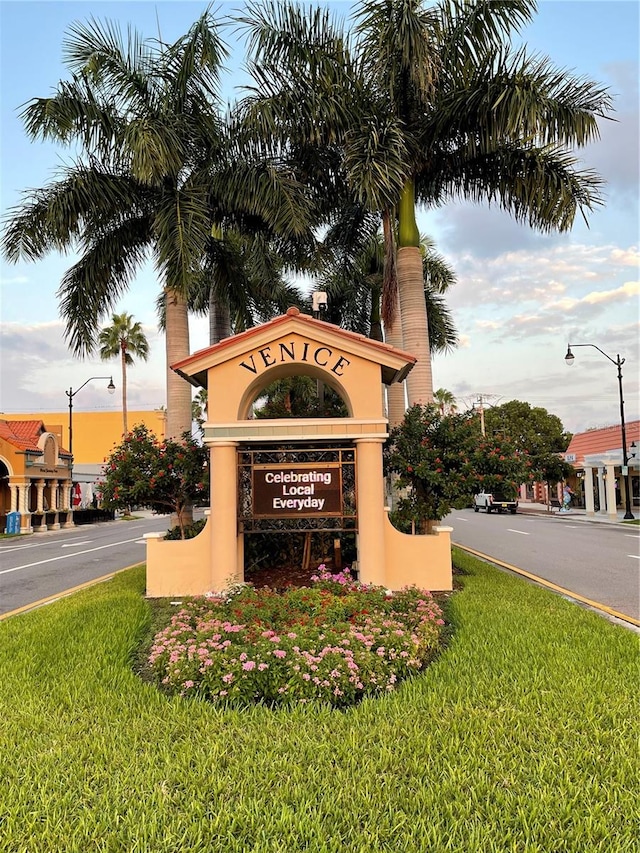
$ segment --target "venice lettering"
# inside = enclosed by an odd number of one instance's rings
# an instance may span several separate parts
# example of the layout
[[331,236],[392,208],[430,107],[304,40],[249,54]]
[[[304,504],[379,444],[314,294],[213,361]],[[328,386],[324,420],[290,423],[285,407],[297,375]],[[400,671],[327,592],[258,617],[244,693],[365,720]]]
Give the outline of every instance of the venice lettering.
[[351,363],[347,358],[334,352],[331,348],[324,346],[317,346],[308,342],[290,341],[286,343],[282,342],[264,347],[249,355],[245,361],[240,362],[240,366],[255,374],[260,370],[269,367],[287,362],[304,362],[327,368],[337,376],[343,376],[344,368]]

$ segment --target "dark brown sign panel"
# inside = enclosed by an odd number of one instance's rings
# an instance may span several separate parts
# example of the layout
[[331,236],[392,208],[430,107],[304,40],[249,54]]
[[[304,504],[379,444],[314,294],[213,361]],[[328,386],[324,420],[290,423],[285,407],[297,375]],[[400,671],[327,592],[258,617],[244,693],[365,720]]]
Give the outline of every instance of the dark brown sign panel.
[[253,516],[294,518],[304,516],[319,516],[342,515],[342,497],[341,466],[337,464],[325,464],[317,465],[313,464],[299,465],[266,465],[253,467]]

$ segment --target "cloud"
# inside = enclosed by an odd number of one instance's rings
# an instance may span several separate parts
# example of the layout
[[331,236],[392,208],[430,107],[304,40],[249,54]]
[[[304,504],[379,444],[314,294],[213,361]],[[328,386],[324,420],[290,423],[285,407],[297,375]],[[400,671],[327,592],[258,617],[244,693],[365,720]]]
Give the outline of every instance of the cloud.
[[559,309],[564,311],[568,311],[576,308],[582,305],[599,305],[614,302],[624,301],[633,296],[640,294],[640,282],[627,282],[619,288],[607,291],[593,291],[578,299],[568,297],[558,301],[549,305],[549,310],[554,310]]
[[11,277],[0,277],[0,286],[5,287],[11,287],[17,285],[23,285],[29,283],[29,278],[26,276],[19,275]]
[[[117,359],[106,362],[98,358],[80,359],[72,357],[64,340],[64,327],[60,321],[27,325],[12,323],[0,324],[3,356],[0,365],[0,410],[8,413],[25,412],[62,412],[68,407],[67,388],[78,389],[91,377],[113,376],[117,389],[113,397],[105,395],[105,384],[99,381],[89,382],[82,390],[74,405],[84,410],[120,409],[121,405],[120,386],[120,365]],[[145,327],[145,333],[150,341],[151,355],[149,362],[137,361],[128,371],[128,404],[131,409],[149,409],[164,405],[166,399],[163,337],[150,327]]]

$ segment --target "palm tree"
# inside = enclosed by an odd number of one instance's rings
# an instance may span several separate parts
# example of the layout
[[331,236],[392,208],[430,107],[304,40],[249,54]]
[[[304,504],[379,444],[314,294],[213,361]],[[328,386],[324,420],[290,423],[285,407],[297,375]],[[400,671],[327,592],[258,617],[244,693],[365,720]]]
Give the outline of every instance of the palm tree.
[[[344,227],[344,219],[340,218],[338,222],[326,235],[324,245],[329,251],[331,259],[321,285],[331,295],[327,319],[378,340],[384,340],[381,321],[381,309],[385,264],[384,243],[379,233],[367,236],[359,255],[354,247],[350,229]],[[427,309],[427,320],[431,355],[449,352],[457,346],[458,334],[443,295],[456,280],[455,273],[436,250],[432,239],[422,235],[420,248],[423,268],[423,296]],[[403,384],[395,384],[387,388],[388,417],[392,427],[398,425],[403,419],[405,408],[405,390]],[[395,338],[387,323],[386,341],[402,348],[401,337]],[[343,242],[347,234],[348,246]]]
[[62,178],[26,196],[21,206],[14,210],[2,242],[6,257],[37,259],[52,250],[80,249],[80,260],[66,272],[59,291],[67,338],[74,354],[83,355],[95,347],[96,329],[130,284],[135,272],[150,254],[161,280],[166,336],[167,386],[167,437],[178,437],[191,430],[191,387],[168,366],[189,354],[187,299],[194,281],[203,275],[214,229],[219,226],[259,228],[267,219],[271,230],[287,238],[305,233],[308,207],[295,181],[233,138],[220,116],[219,76],[226,49],[218,35],[216,23],[207,10],[175,44],[145,41],[131,31],[125,41],[116,25],[95,23],[73,25],[63,49],[72,79],[60,82],[53,97],[33,99],[22,112],[28,136],[78,145],[81,159],[65,169]]
[[101,359],[108,360],[119,356],[121,361],[122,381],[123,436],[128,434],[127,410],[127,367],[134,363],[133,355],[146,361],[149,353],[149,345],[140,322],[133,322],[132,315],[125,313],[120,314],[113,314],[111,325],[103,328],[99,334],[98,341]]
[[[535,0],[444,0],[431,7],[422,0],[362,0],[356,10],[352,41],[332,23],[327,12],[304,13],[288,4],[267,1],[251,5],[251,15],[241,19],[249,35],[256,85],[243,106],[247,119],[267,128],[277,144],[299,158],[301,173],[320,186],[332,182],[342,203],[343,183],[367,210],[383,216],[386,265],[383,319],[397,341],[419,358],[408,378],[409,404],[432,400],[431,359],[416,206],[437,206],[456,196],[494,203],[539,230],[569,230],[578,211],[584,216],[601,202],[597,174],[580,170],[574,151],[598,137],[597,116],[606,116],[612,104],[609,94],[595,83],[554,67],[546,57],[530,57],[525,50],[511,51],[510,37],[534,17]],[[394,329],[399,308],[401,329]]]
[[434,393],[434,400],[440,411],[441,416],[454,413],[457,408],[456,403],[456,399],[452,392],[442,388],[438,388]]

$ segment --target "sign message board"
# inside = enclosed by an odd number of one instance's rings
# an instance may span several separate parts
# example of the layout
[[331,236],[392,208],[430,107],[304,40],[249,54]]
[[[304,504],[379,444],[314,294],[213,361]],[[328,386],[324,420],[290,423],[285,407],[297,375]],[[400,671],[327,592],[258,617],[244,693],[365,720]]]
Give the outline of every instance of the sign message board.
[[305,516],[323,516],[342,515],[342,486],[341,467],[339,463],[322,463],[318,465],[309,463],[293,465],[253,465],[253,517],[270,517],[293,518]]

